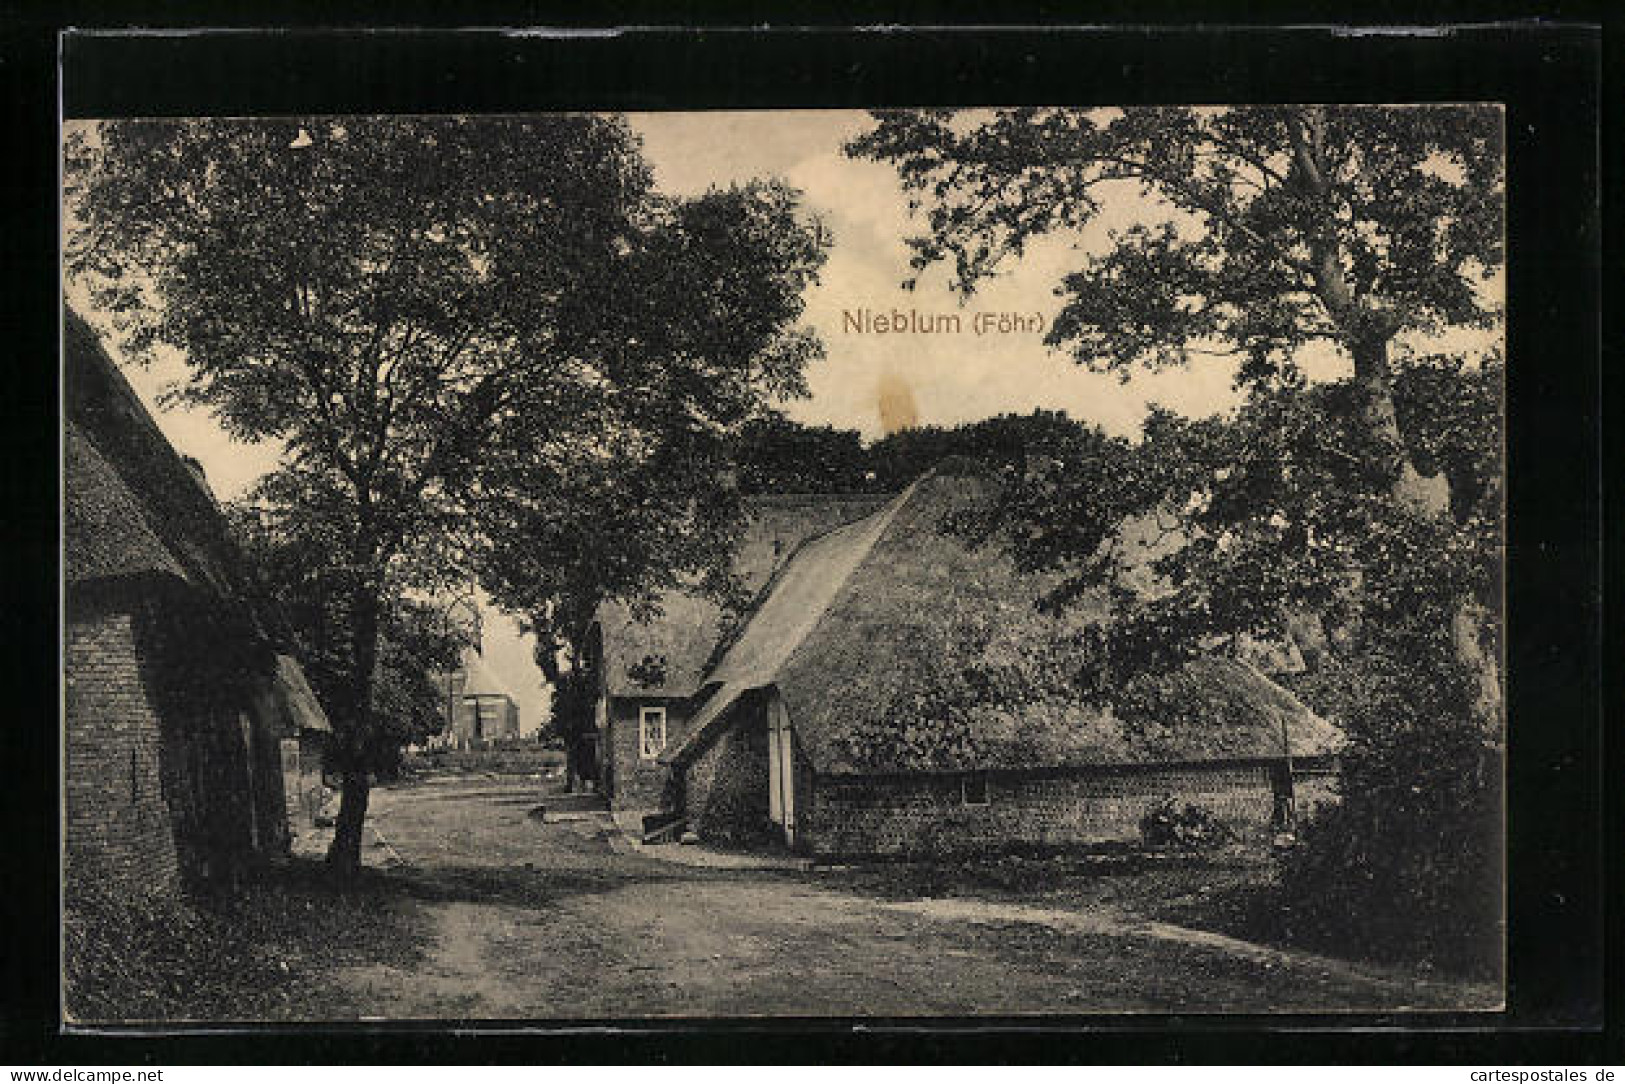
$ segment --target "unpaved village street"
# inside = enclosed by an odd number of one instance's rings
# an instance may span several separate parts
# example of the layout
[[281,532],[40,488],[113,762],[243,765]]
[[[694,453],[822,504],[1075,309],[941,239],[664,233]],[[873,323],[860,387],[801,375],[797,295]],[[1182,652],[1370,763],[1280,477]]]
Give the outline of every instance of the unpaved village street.
[[1064,911],[980,899],[896,899],[861,891],[849,871],[710,867],[678,863],[628,844],[603,813],[576,813],[540,821],[528,815],[539,800],[534,784],[461,776],[376,791],[366,860],[421,911],[428,934],[424,960],[411,968],[379,964],[347,966],[334,975],[356,1017],[393,1020],[724,1016],[879,1016],[1131,1012],[1323,1012],[1334,1006],[1364,1011],[1461,1006],[1462,985],[1414,981],[1398,973],[1281,951],[1134,917],[1108,908]]

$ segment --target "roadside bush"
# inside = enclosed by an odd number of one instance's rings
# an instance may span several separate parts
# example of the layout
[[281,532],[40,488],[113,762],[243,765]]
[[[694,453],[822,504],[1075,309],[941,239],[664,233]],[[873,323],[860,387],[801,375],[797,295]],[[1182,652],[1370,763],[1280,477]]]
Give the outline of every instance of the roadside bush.
[[1176,799],[1166,798],[1152,805],[1140,819],[1140,830],[1143,843],[1148,848],[1194,851],[1214,848],[1232,842],[1235,837],[1233,831],[1216,813],[1196,803],[1185,803],[1182,807]]
[[473,750],[433,749],[403,755],[401,767],[402,775],[411,776],[432,771],[470,773],[485,772],[506,775],[538,775],[553,770],[562,771],[567,760],[563,751],[532,743],[520,745]]
[[1360,696],[1351,698],[1344,723],[1351,743],[1344,755],[1340,805],[1322,807],[1300,826],[1299,845],[1284,853],[1280,876],[1282,913],[1296,939],[1370,955],[1419,961],[1464,974],[1491,978],[1499,969],[1502,933],[1501,796],[1499,759],[1471,713],[1474,679],[1459,668],[1370,656],[1359,661]]

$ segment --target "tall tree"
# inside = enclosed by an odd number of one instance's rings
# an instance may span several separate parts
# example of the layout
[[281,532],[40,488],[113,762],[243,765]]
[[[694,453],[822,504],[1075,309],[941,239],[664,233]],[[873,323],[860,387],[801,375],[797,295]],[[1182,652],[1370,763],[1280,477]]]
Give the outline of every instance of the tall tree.
[[[336,716],[346,696],[352,637],[348,604],[353,595],[345,564],[331,561],[332,526],[313,513],[331,505],[284,492],[298,478],[283,471],[265,478],[246,499],[226,506],[236,536],[256,572],[266,611],[278,615],[326,712]],[[445,605],[398,590],[385,590],[380,599],[378,659],[374,679],[374,722],[368,737],[367,764],[386,774],[397,768],[401,749],[441,732],[446,720],[446,689],[439,677],[458,667],[462,651],[476,636],[458,616],[456,603]]]
[[[1061,281],[1063,305],[1046,339],[1084,365],[1119,373],[1196,363],[1213,352],[1240,359],[1239,378],[1253,388],[1290,387],[1299,382],[1301,350],[1316,342],[1333,344],[1352,361],[1353,377],[1344,407],[1356,424],[1351,454],[1369,464],[1395,502],[1443,517],[1451,504],[1446,481],[1402,437],[1394,397],[1396,352],[1416,338],[1447,330],[1493,328],[1500,316],[1485,287],[1502,270],[1503,165],[1501,113],[1493,107],[1433,106],[1399,108],[1275,106],[1238,108],[1016,109],[969,117],[943,110],[881,113],[848,153],[893,164],[929,230],[912,241],[916,272],[938,263],[951,264],[953,286],[968,293],[1042,234],[1083,229],[1110,203],[1134,199],[1139,218]],[[1455,625],[1457,653],[1480,669],[1493,667],[1480,600],[1463,599]]]
[[822,349],[815,337],[794,326],[826,250],[821,232],[798,219],[798,194],[777,181],[755,181],[668,206],[659,235],[627,259],[615,280],[604,285],[596,300],[602,314],[590,348],[614,394],[578,404],[572,421],[594,456],[587,470],[572,456],[556,454],[561,432],[551,419],[526,418],[503,430],[488,450],[477,478],[485,531],[479,553],[479,576],[494,601],[518,615],[537,638],[537,662],[554,688],[555,727],[570,745],[573,767],[580,767],[578,738],[591,729],[589,673],[582,667],[597,606],[613,599],[650,616],[664,590],[701,589],[726,599],[733,588],[727,573],[743,511],[738,475],[742,435],[775,401],[806,394],[803,369]]
[[[320,118],[106,122],[70,142],[66,160],[70,218],[66,268],[125,329],[132,354],[145,358],[161,343],[180,349],[189,368],[173,397],[211,409],[233,437],[282,441],[289,457],[277,486],[289,510],[321,522],[342,589],[348,642],[336,691],[334,758],[344,785],[330,861],[342,873],[357,869],[379,723],[375,693],[381,622],[391,599],[408,590],[432,591],[477,573],[482,535],[503,530],[505,501],[523,496],[549,516],[568,519],[577,509],[527,488],[558,477],[575,478],[572,499],[610,500],[616,458],[662,442],[675,415],[660,408],[674,388],[698,388],[738,363],[729,336],[753,318],[751,342],[773,346],[752,363],[792,385],[811,346],[750,306],[760,278],[807,251],[806,231],[788,229],[787,192],[757,190],[733,196],[747,226],[731,234],[696,204],[659,197],[632,131],[618,118],[552,115],[526,118]],[[692,290],[711,301],[710,322],[684,352],[663,350],[669,308],[686,304]],[[673,269],[690,278],[661,277],[662,258],[685,245],[692,255]],[[695,218],[718,227],[720,238],[685,226]]]

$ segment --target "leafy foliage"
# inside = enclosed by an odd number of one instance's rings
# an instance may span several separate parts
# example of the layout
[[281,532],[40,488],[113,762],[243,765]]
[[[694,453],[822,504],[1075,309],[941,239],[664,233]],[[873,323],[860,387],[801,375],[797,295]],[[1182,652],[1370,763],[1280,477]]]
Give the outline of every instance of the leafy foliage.
[[[1289,679],[1304,701],[1343,728],[1341,802],[1310,822],[1288,859],[1282,887],[1285,910],[1347,943],[1378,936],[1454,968],[1492,970],[1499,927],[1499,723],[1482,709],[1487,671],[1463,662],[1462,635],[1493,659],[1498,643],[1501,551],[1499,366],[1423,359],[1399,375],[1397,399],[1408,454],[1432,457],[1453,480],[1451,512],[1441,517],[1392,499],[1383,459],[1361,453],[1366,433],[1356,404],[1363,391],[1354,381],[1257,391],[1235,415],[1194,421],[1155,411],[1138,446],[1098,440],[1053,448],[1057,456],[1005,474],[1004,500],[981,531],[999,530],[1028,565],[1063,577],[1051,603],[1105,598],[1109,607],[1101,649],[1114,705],[1129,732],[1179,724],[1182,712],[1212,710],[1180,687],[1176,666],[1193,655],[1245,639],[1298,647],[1308,670]],[[1151,577],[1135,582],[1136,566],[1116,533],[1136,516],[1170,524],[1169,544],[1149,559]],[[1463,603],[1477,608],[1478,620],[1464,631]]]
[[[283,489],[293,476],[284,471],[270,476],[244,501],[227,506],[228,518],[257,575],[257,587],[267,602],[263,609],[278,616],[321,704],[330,717],[345,707],[355,629],[351,603],[356,595],[350,569],[330,560],[330,525],[317,514],[324,505],[317,499],[289,497]],[[470,632],[455,621],[446,606],[407,596],[404,587],[394,587],[383,594],[378,622],[377,664],[374,677],[372,722],[360,752],[369,770],[390,774],[398,765],[401,748],[440,732],[444,722],[444,688],[436,677],[456,668]]]
[[1088,256],[1061,284],[1066,302],[1048,338],[1084,364],[1126,374],[1133,366],[1185,364],[1203,343],[1222,343],[1244,352],[1252,379],[1292,375],[1297,347],[1320,338],[1346,345],[1385,343],[1400,331],[1486,325],[1496,317],[1474,284],[1495,272],[1501,262],[1501,116],[1492,108],[1449,106],[1406,108],[1265,106],[1213,109],[1173,107],[1096,110],[1025,108],[1001,110],[973,125],[947,109],[876,113],[876,126],[850,143],[848,153],[894,164],[929,230],[911,241],[916,272],[940,262],[950,265],[953,285],[967,292],[1045,233],[1077,230],[1097,218],[1108,201],[1139,193],[1153,209],[1145,219],[1117,232],[1107,252]]
[[326,977],[330,969],[353,964],[383,962],[399,966],[419,964],[425,930],[382,885],[368,883],[357,893],[335,894],[299,863],[259,872],[253,880],[233,891],[193,897],[166,890],[131,893],[109,881],[70,879],[62,913],[64,1009],[80,1022],[181,1021],[266,1021],[308,1010],[312,1003],[341,1016],[349,1007],[335,1003],[336,987]]
[[663,685],[667,679],[668,667],[667,659],[661,655],[646,655],[628,668],[628,676],[633,680],[643,685],[651,687]]
[[[1340,803],[1324,806],[1300,828],[1300,845],[1285,854],[1280,890],[1295,929],[1313,931],[1322,943],[1366,946],[1366,950],[1423,960],[1448,969],[1483,975],[1498,973],[1505,930],[1501,909],[1502,759],[1471,723],[1475,676],[1448,658],[1420,659],[1388,649],[1369,654],[1341,668],[1347,679],[1345,724],[1352,746],[1343,763]],[[1418,683],[1413,676],[1418,669],[1447,680]]]
[[1204,806],[1194,803],[1180,804],[1175,798],[1166,798],[1152,805],[1141,818],[1140,829],[1143,843],[1147,848],[1193,851],[1213,848],[1233,841],[1234,833],[1218,815]]
[[[1500,419],[1498,358],[1409,358],[1400,347],[1448,329],[1492,329],[1500,319],[1492,282],[1502,269],[1502,118],[1493,108],[1268,107],[1205,109],[1010,109],[968,118],[943,110],[881,113],[848,153],[894,164],[927,229],[913,240],[915,273],[945,263],[954,286],[967,293],[1041,235],[1080,230],[1112,200],[1137,195],[1138,220],[1113,231],[1059,283],[1064,302],[1047,340],[1082,364],[1118,374],[1194,363],[1209,352],[1234,358],[1251,397],[1234,416],[1193,421],[1153,410],[1139,446],[1078,446],[1007,472],[1007,498],[987,528],[1010,535],[1023,562],[1063,577],[1049,602],[1063,606],[1105,592],[1111,603],[1109,658],[1120,674],[1165,672],[1193,653],[1247,638],[1296,646],[1309,666],[1299,690],[1346,727],[1344,803],[1308,831],[1287,891],[1320,915],[1340,909],[1369,934],[1436,939],[1454,923],[1469,941],[1491,928],[1498,869],[1487,858],[1481,826],[1500,798],[1481,761],[1499,742]],[[1114,531],[1137,520],[1169,524],[1177,536],[1133,591]],[[1304,346],[1328,342],[1353,362],[1353,379],[1309,387],[1298,363]]]
[[841,430],[826,426],[806,426],[795,422],[776,410],[748,423],[742,431],[738,455],[739,487],[745,493],[847,493],[883,491],[885,487],[873,473],[870,458],[856,430]]
[[500,430],[485,452],[474,493],[483,530],[474,558],[479,579],[496,603],[519,614],[538,640],[537,663],[555,687],[584,683],[555,704],[556,730],[577,735],[589,726],[590,675],[572,676],[584,657],[593,614],[601,602],[616,600],[651,615],[663,592],[685,588],[727,599],[739,590],[729,577],[730,558],[743,522],[737,463],[740,437],[773,399],[804,394],[802,367],[821,354],[821,344],[794,326],[824,256],[823,241],[798,214],[796,193],[777,182],[758,182],[663,206],[647,250],[594,300],[602,326],[589,344],[603,386],[571,407],[569,419],[525,414]]
[[962,458],[989,466],[1018,464],[1044,454],[1046,448],[1071,441],[1092,439],[1095,430],[1060,411],[1038,409],[1027,415],[1008,414],[951,427],[919,426],[902,429],[865,446],[857,431],[802,425],[775,411],[749,423],[741,434],[738,456],[741,493],[889,493],[898,491],[947,459]]
[[881,715],[867,715],[856,721],[838,738],[841,756],[861,769],[876,765],[906,764],[923,770],[956,768],[976,760],[982,752],[972,714],[983,702],[972,693],[971,685],[984,679],[998,680],[996,671],[973,676],[965,669],[964,643],[947,650],[924,649],[916,654],[916,664],[899,672],[889,688],[886,709]]

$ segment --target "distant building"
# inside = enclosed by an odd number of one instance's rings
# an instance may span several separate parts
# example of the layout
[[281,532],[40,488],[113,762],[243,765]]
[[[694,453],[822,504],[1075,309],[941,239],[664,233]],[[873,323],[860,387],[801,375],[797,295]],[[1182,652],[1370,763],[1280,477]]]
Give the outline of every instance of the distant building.
[[280,651],[268,628],[271,618],[253,603],[252,575],[199,471],[175,452],[85,321],[69,312],[64,338],[63,528],[65,597],[63,650],[65,871],[70,901],[76,885],[92,881],[134,888],[229,880],[256,859],[286,851],[290,837],[279,743],[285,739],[316,741],[330,728],[296,661]]
[[439,677],[445,698],[443,709],[444,726],[441,733],[429,741],[431,748],[479,749],[495,742],[515,740],[520,737],[520,711],[518,705],[491,673],[478,652],[472,647],[464,650],[461,668]]

